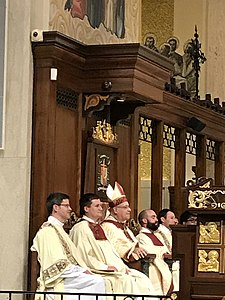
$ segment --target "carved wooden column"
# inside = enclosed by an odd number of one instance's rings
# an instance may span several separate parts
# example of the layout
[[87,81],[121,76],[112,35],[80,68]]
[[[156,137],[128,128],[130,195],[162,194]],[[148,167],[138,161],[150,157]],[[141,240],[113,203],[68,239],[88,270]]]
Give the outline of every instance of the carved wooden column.
[[224,142],[216,142],[215,148],[216,146],[215,164],[215,185],[224,185]]
[[197,135],[196,138],[196,145],[197,143],[196,152],[196,177],[198,178],[204,176],[206,176],[206,136]]
[[187,204],[183,201],[184,197],[182,186],[183,188],[185,185],[185,174],[186,146],[186,142],[185,144],[186,136],[186,130],[184,129],[177,129],[176,132],[176,138],[175,159],[175,177],[174,198],[174,203],[171,203],[171,208],[174,212],[177,216],[178,215],[186,209],[185,205]]
[[152,162],[151,183],[151,197],[152,209],[158,212],[158,211],[162,209],[162,186],[163,164],[163,122],[153,122],[153,132],[152,153]]

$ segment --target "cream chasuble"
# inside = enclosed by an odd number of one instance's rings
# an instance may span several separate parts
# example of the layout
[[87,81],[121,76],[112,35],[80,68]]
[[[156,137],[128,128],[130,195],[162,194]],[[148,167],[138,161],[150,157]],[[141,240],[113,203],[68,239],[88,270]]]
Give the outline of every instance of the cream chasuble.
[[[158,229],[155,232],[155,234],[165,246],[167,248],[167,252],[172,255],[172,231],[162,224],[160,224]],[[174,261],[172,264],[172,274],[174,287],[174,291],[179,291],[180,273],[180,262],[178,261]]]
[[[100,276],[83,273],[88,269],[80,257],[77,256],[76,249],[69,237],[58,220],[50,216],[47,223],[45,222],[35,236],[31,250],[38,252],[38,260],[40,264],[40,276],[38,279],[38,287],[37,291],[47,291],[49,290],[57,292],[86,293],[105,293],[105,289],[104,282]],[[86,296],[86,299],[91,299],[94,297]]]
[[[156,295],[149,278],[140,272],[136,270],[128,268],[121,259],[119,255],[114,248],[106,236],[101,238],[96,239],[94,235],[93,231],[90,227],[92,220],[84,216],[82,221],[74,225],[70,232],[70,236],[74,243],[77,248],[77,253],[85,262],[88,267],[94,272],[99,273],[106,278],[110,280],[112,290],[107,292],[122,293],[133,294]],[[108,266],[113,266],[117,268],[118,272],[106,272]],[[104,232],[101,226],[101,230]]]
[[155,232],[155,234],[160,240],[167,248],[167,252],[170,254],[172,254],[172,233],[170,229],[169,229],[165,226],[161,224],[160,224],[158,229]]
[[118,253],[119,253],[120,257],[127,261],[132,261],[137,260],[139,259],[137,255],[133,252],[136,246],[138,246],[138,241],[130,229],[124,224],[117,221],[114,217],[110,215],[110,216],[105,219],[101,225],[106,233],[108,238],[115,248]]
[[154,239],[152,240],[149,235],[150,234],[154,235],[154,233],[152,233],[146,228],[142,228],[139,233],[136,237],[138,239],[140,247],[143,247],[150,254],[156,254],[156,257],[153,262],[149,264],[149,277],[158,295],[166,295],[169,291],[171,287],[172,279],[172,275],[166,262],[164,261],[163,256],[167,252],[167,248],[159,241],[159,243],[154,243]]

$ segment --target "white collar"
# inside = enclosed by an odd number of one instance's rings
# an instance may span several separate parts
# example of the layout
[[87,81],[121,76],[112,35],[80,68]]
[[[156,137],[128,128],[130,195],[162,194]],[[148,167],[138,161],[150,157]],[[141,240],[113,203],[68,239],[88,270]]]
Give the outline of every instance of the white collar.
[[48,222],[53,225],[57,225],[63,227],[64,225],[64,223],[63,223],[56,218],[52,216],[49,216],[48,218]]
[[142,226],[140,232],[145,233],[154,233],[152,231],[147,228],[143,227]]
[[126,221],[120,222],[122,221],[118,221],[115,217],[110,214],[107,218],[104,219],[107,220],[112,220],[122,224],[126,224]]
[[165,233],[171,233],[171,229],[162,224],[159,225],[159,230],[160,230]]
[[90,218],[85,215],[83,215],[82,219],[83,219],[91,223],[97,223],[97,222]]

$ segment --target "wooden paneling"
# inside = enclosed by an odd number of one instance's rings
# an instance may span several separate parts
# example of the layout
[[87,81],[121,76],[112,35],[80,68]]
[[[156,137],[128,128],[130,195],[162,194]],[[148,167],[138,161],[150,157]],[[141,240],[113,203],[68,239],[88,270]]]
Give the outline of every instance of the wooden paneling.
[[131,192],[131,183],[133,175],[132,173],[131,175],[131,165],[133,162],[131,159],[131,142],[132,144],[131,129],[130,124],[128,125],[120,125],[116,127],[116,131],[118,135],[119,143],[118,153],[117,168],[118,172],[117,173],[117,177],[118,181],[123,187],[126,194],[128,200],[129,200],[132,211],[132,215],[133,214],[134,206],[134,196]]
[[[168,59],[157,53],[137,43],[128,44],[102,45],[84,45],[57,32],[44,32],[44,43],[33,43],[34,47],[38,47],[37,51],[39,56],[50,66],[52,62],[49,57],[54,58],[54,64],[58,65],[62,64],[67,67],[72,76],[72,74],[78,75],[79,87],[85,93],[99,93],[102,89],[102,85],[105,80],[112,81],[112,86],[111,93],[119,92],[131,94],[147,103],[157,102],[161,103],[163,100],[163,91],[165,82],[169,82],[173,67],[173,65]],[[45,56],[48,51],[48,57]]]
[[[171,200],[171,208],[174,212],[176,216],[179,216],[181,212],[182,212],[186,209],[186,205],[185,201],[182,201],[184,198],[182,187],[186,186],[185,185],[185,177],[186,155],[186,130],[184,129],[176,129],[176,136],[175,157],[175,186],[173,190],[174,195],[173,198],[173,203]],[[177,200],[179,199],[180,201]]]
[[[46,216],[45,202],[48,192],[53,190],[54,186],[50,176],[54,176],[54,166],[52,153],[54,153],[55,122],[56,98],[56,83],[49,80],[50,70],[49,68],[42,68],[40,69],[36,69],[35,83],[34,106],[33,138],[32,153],[32,175],[31,198],[31,219],[30,223],[31,231],[31,236],[34,236],[34,234],[37,230]],[[44,98],[48,101],[43,101]]]
[[180,295],[179,299],[181,300],[186,299],[190,299],[190,284],[189,280],[194,274],[195,249],[195,242],[196,226],[191,226],[177,225],[172,228],[173,246],[173,252],[172,254],[174,259],[180,259]]
[[[40,89],[37,88],[34,103],[34,122],[33,137],[32,170],[31,206],[30,229],[30,244],[38,229],[47,217],[47,213],[45,205],[48,194],[52,192],[60,191],[70,195],[71,199],[71,205],[76,212],[77,210],[77,200],[80,194],[81,178],[81,167],[80,156],[81,148],[79,118],[79,114],[78,109],[74,111],[57,104],[56,97],[56,84],[49,81],[49,69],[41,68],[37,78],[37,82],[40,74],[46,79],[42,84]],[[32,289],[35,285],[35,271],[32,271],[30,283]],[[36,270],[35,262],[31,259],[31,270]]]
[[69,194],[71,198],[70,200],[73,210],[77,212],[79,208],[77,203],[77,199],[80,194],[81,163],[80,161],[81,147],[79,119],[78,111],[73,111],[62,107],[57,105],[56,109],[55,122],[54,152],[52,154],[54,158],[54,172],[52,175],[54,184],[53,191],[63,191]]
[[189,299],[206,300],[221,300],[222,298],[225,294],[224,279],[217,279],[203,280],[199,278],[192,278],[190,279],[191,289],[191,298]]

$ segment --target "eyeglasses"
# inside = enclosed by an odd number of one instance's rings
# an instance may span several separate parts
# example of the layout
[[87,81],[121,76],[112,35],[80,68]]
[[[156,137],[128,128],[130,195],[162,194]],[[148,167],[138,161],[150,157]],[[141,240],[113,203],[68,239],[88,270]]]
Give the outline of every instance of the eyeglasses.
[[71,207],[70,204],[56,204],[59,206],[63,206],[68,208]]
[[192,222],[197,222],[197,217],[189,217],[191,218],[187,219],[187,221]]

